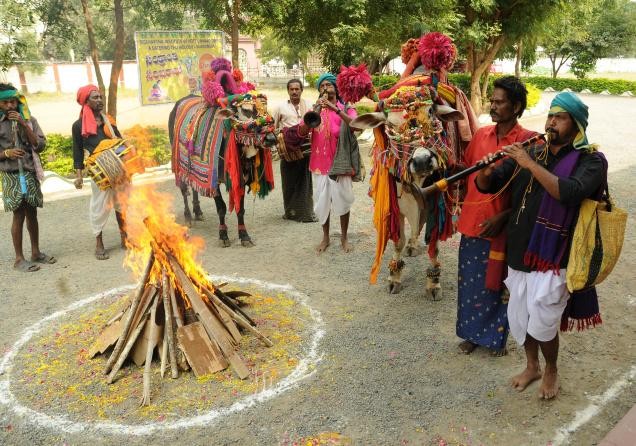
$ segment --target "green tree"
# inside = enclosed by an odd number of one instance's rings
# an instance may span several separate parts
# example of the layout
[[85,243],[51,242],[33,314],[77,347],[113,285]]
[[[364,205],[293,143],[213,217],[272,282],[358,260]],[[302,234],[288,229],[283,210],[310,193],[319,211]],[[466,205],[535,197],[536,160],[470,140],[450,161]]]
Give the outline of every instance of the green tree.
[[503,48],[533,34],[538,27],[549,17],[554,14],[562,2],[553,0],[455,0],[455,11],[459,18],[454,30],[453,35],[457,44],[462,47],[467,57],[468,69],[471,73],[470,90],[470,101],[476,112],[481,110],[484,93],[491,64]]

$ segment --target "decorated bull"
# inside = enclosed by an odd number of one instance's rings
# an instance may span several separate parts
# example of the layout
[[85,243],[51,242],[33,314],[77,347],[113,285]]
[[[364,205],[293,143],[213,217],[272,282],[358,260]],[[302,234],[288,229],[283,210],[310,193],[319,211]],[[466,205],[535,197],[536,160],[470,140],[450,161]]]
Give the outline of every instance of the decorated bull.
[[[274,186],[271,153],[269,147],[276,144],[273,119],[267,111],[267,97],[254,91],[253,85],[244,82],[237,84],[230,70],[229,61],[221,58],[213,61],[214,78],[208,78],[203,82],[202,97],[193,95],[183,98],[176,103],[169,117],[169,130],[172,149],[172,169],[184,200],[184,216],[190,225],[192,217],[188,203],[188,187],[192,190],[195,219],[203,220],[198,198],[199,194],[214,198],[219,221],[219,237],[222,247],[231,246],[225,221],[227,211],[235,211],[238,219],[238,236],[243,246],[249,247],[254,245],[244,224],[244,199],[246,190],[264,198]],[[225,183],[229,196],[228,206],[223,199],[220,186]]]
[[[459,163],[462,151],[476,129],[476,120],[466,96],[460,90],[445,82],[445,71],[454,61],[454,47],[448,38],[437,33],[432,33],[434,47],[420,46],[421,59],[427,67],[428,74],[417,74],[403,77],[394,87],[379,93],[378,111],[360,116],[351,123],[352,128],[374,128],[373,170],[371,179],[370,194],[375,203],[373,219],[377,232],[376,257],[370,273],[370,283],[376,283],[384,251],[389,240],[393,240],[395,249],[389,265],[389,292],[395,294],[402,289],[403,252],[406,247],[406,255],[414,256],[420,254],[419,237],[424,226],[430,264],[427,270],[426,295],[435,300],[441,298],[441,263],[438,257],[438,243],[452,236],[454,232],[453,217],[458,210],[459,190],[423,196],[420,189],[445,176]],[[405,231],[405,219],[409,221],[410,233]],[[440,51],[440,41],[448,45]],[[406,68],[412,71],[412,65]]]

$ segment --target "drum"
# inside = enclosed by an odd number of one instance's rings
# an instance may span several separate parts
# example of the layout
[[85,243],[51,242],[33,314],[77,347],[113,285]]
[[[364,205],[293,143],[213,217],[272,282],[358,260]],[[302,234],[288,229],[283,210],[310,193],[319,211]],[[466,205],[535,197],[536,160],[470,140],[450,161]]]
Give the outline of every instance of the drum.
[[304,156],[310,153],[309,137],[302,137],[298,135],[298,125],[287,128],[283,128],[279,133],[277,137],[278,141],[278,152],[281,158],[286,161],[297,161],[303,159]]
[[101,141],[94,151],[85,162],[85,167],[89,175],[101,190],[105,190],[130,181],[130,177],[135,173],[143,172],[143,166],[141,166],[140,157],[136,154],[133,146],[125,146],[122,139],[106,139]]

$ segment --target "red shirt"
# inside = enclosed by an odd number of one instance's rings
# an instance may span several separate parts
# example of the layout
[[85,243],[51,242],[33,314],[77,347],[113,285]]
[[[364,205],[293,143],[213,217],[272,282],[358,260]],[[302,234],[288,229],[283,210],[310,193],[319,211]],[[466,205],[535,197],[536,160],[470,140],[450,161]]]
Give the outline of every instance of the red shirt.
[[[488,218],[498,214],[509,207],[509,201],[508,190],[493,200],[492,195],[479,193],[474,182],[478,172],[474,172],[467,179],[467,191],[462,207],[457,226],[459,232],[470,237],[478,237],[482,229],[478,225]],[[463,162],[468,167],[474,165],[486,155],[497,151],[503,146],[509,145],[515,142],[520,142],[532,137],[536,133],[525,129],[517,123],[503,138],[497,141],[497,126],[493,125],[480,128],[475,134],[465,151]]]

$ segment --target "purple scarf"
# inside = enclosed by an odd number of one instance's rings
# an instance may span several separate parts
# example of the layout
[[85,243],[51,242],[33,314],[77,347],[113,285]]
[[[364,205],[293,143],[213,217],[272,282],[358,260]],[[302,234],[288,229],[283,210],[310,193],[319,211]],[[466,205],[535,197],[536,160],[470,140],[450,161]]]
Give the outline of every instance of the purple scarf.
[[[573,222],[578,210],[578,206],[570,207],[565,206],[555,199],[546,191],[543,196],[538,214],[524,258],[524,264],[541,272],[552,270],[555,274],[559,274],[561,260],[568,246],[569,236]],[[580,155],[580,150],[573,150],[560,160],[551,172],[558,177],[567,177],[571,175],[575,168]]]

